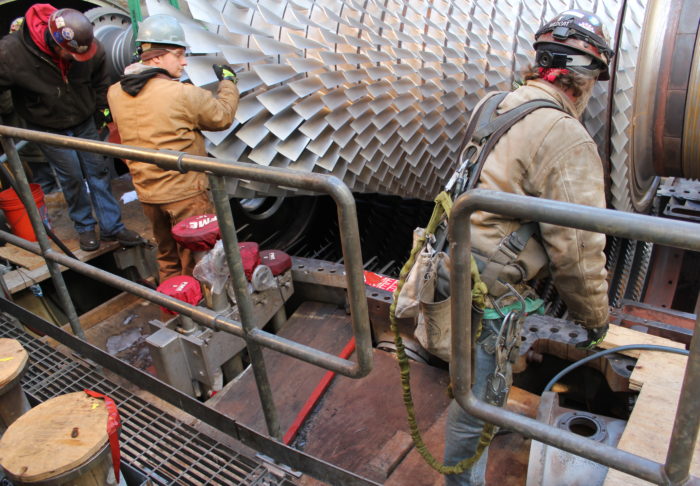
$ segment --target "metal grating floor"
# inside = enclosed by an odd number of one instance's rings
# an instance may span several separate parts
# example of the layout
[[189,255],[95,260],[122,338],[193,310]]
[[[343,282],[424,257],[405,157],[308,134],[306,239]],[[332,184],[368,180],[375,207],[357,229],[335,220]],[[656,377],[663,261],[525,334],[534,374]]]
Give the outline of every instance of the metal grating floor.
[[270,485],[290,486],[297,484],[292,476],[279,477],[272,473],[260,462],[241,454],[205,435],[110,381],[93,369],[75,361],[17,328],[4,315],[0,313],[0,337],[12,338],[20,341],[30,355],[30,365],[22,380],[22,387],[32,401],[42,402],[56,396],[85,389],[91,389],[109,396],[116,402],[122,421],[120,444],[122,460],[154,484],[161,485],[247,485],[266,486]]

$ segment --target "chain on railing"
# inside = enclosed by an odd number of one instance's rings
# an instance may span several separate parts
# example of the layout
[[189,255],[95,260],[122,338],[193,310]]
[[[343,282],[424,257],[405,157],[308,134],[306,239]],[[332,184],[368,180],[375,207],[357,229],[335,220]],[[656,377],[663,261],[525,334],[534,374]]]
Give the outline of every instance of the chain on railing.
[[452,295],[458,297],[452,300],[452,359],[450,373],[455,397],[464,410],[484,421],[512,430],[539,441],[657,484],[676,486],[699,483],[697,478],[688,478],[700,424],[700,403],[696,395],[700,385],[700,299],[695,311],[697,318],[666,462],[662,464],[511,412],[479,400],[471,393],[471,300],[470,261],[471,243],[470,216],[477,210],[508,216],[521,221],[534,221],[569,227],[700,252],[700,227],[696,224],[649,216],[486,190],[476,189],[461,196],[455,203],[449,222]]

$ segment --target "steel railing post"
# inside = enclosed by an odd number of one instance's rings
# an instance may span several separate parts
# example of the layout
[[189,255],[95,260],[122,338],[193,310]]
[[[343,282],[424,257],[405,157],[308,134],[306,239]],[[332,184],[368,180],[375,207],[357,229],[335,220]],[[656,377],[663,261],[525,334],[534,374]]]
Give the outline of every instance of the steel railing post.
[[[45,256],[46,252],[51,249],[50,241],[43,225],[42,219],[32,195],[30,186],[13,140],[8,137],[0,135],[0,141],[14,174],[16,190],[25,207],[42,252],[42,256]],[[74,334],[84,340],[85,336],[61,271],[59,265],[53,262],[47,261],[47,266],[52,278],[60,301]]]
[[697,391],[700,387],[700,296],[695,306],[696,324],[690,346],[690,354],[685,372],[666,462],[665,471],[672,485],[683,485],[688,478],[700,427],[700,402],[697,398]]
[[268,378],[261,346],[247,338],[249,333],[256,328],[253,322],[253,312],[248,293],[248,282],[245,276],[236,233],[229,197],[226,191],[224,177],[209,174],[209,177],[213,199],[221,232],[224,249],[244,333],[244,337],[250,358],[253,365],[253,371],[269,434],[278,439],[282,438],[278,419],[270,384]]

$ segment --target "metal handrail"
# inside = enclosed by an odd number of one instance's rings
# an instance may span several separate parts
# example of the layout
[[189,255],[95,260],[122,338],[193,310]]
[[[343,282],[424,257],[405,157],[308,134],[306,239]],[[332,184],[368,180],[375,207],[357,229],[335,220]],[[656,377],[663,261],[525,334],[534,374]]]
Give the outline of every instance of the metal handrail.
[[[364,288],[363,268],[355,203],[353,195],[346,185],[334,176],[301,172],[288,169],[267,167],[165,150],[148,149],[85,139],[0,125],[0,138],[17,175],[20,197],[29,203],[28,212],[39,241],[39,246],[5,232],[0,232],[0,237],[26,250],[41,255],[46,259],[57,289],[66,289],[56,262],[192,318],[196,322],[210,328],[231,333],[244,339],[249,348],[269,433],[279,437],[279,428],[261,353],[257,346],[262,345],[351,378],[365,377],[372,369],[372,348],[368,309]],[[118,158],[152,163],[164,169],[185,172],[191,170],[208,173],[212,184],[215,204],[222,232],[226,256],[239,308],[242,324],[219,315],[210,310],[192,306],[55,252],[50,247],[13,143],[10,137]],[[276,186],[294,188],[330,195],[336,203],[352,327],[356,343],[357,361],[347,360],[278,336],[256,328],[252,322],[252,312],[239,253],[231,248],[237,248],[237,239],[230,206],[225,193],[225,176],[271,184]],[[61,300],[67,307],[69,319],[74,333],[84,339],[70,297],[60,294]]]
[[700,299],[696,308],[697,319],[682,387],[666,462],[662,464],[522,416],[477,399],[471,391],[473,330],[471,323],[471,302],[472,298],[470,272],[471,234],[471,214],[478,210],[508,216],[518,220],[542,222],[691,250],[700,252],[700,229],[696,224],[568,203],[480,189],[464,193],[455,203],[449,220],[450,250],[452,266],[450,276],[453,297],[451,307],[452,318],[451,327],[452,337],[450,374],[455,398],[463,409],[478,418],[599,463],[657,484],[677,486],[700,483],[697,478],[688,476],[700,424],[700,402],[693,395],[700,386]]

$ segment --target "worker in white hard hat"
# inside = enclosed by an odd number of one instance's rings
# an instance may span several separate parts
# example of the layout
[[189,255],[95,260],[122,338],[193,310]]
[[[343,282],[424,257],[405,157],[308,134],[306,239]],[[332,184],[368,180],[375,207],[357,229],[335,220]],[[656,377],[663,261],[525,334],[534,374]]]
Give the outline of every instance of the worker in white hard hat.
[[[140,44],[140,61],[127,67],[121,81],[111,86],[108,92],[108,100],[122,143],[146,148],[171,150],[201,156],[207,156],[202,130],[213,131],[225,130],[233,123],[239,99],[236,75],[230,66],[214,64],[214,71],[220,81],[216,95],[205,89],[179,81],[187,64],[186,50],[188,46],[183,29],[175,17],[159,14],[146,18],[140,25],[137,40]],[[145,214],[151,222],[158,249],[157,254],[160,281],[179,275],[191,275],[195,264],[191,251],[178,246],[171,233],[171,227],[189,217],[214,212],[208,193],[208,180],[204,173],[191,171],[186,173],[162,169],[152,164],[135,161],[126,161]]]

